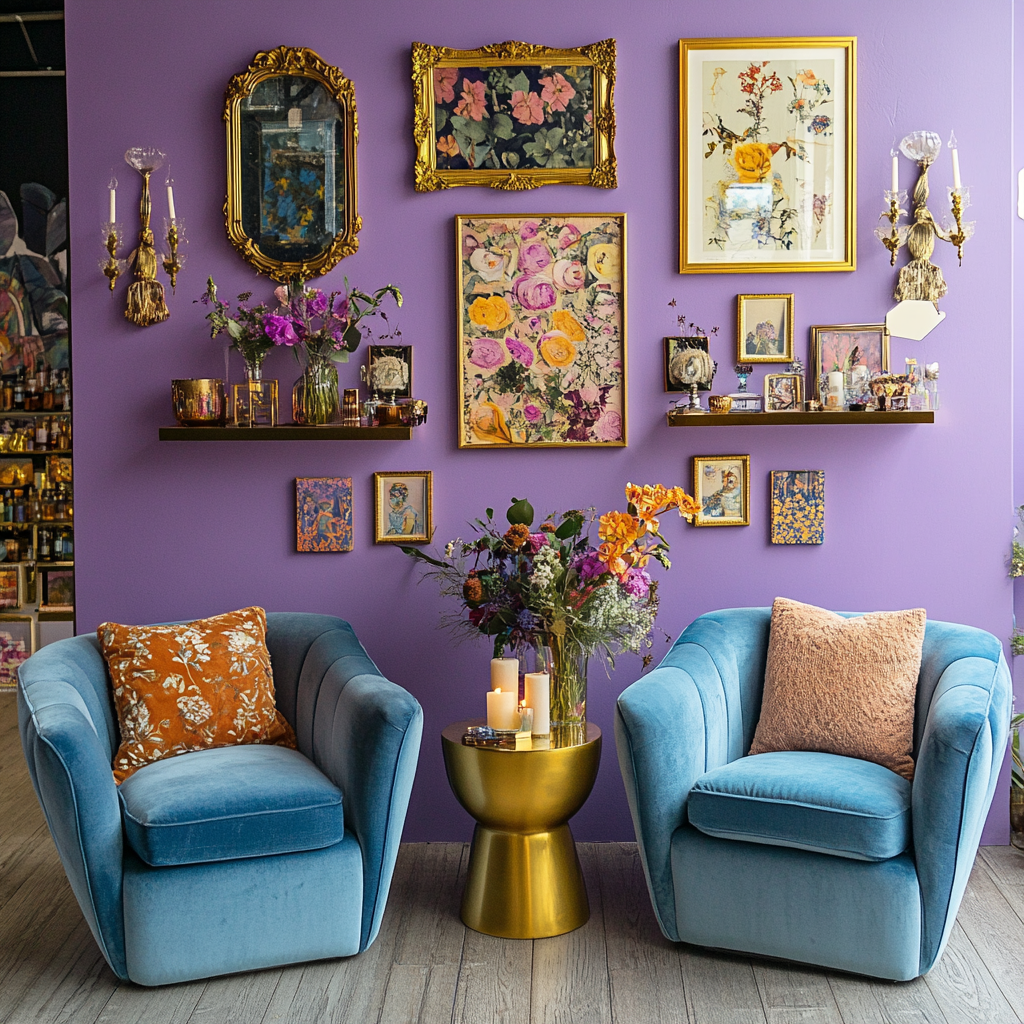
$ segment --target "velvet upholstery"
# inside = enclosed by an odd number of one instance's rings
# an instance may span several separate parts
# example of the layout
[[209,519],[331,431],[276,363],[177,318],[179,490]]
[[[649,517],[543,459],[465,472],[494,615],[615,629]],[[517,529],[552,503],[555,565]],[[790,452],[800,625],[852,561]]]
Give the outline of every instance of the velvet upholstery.
[[[252,856],[174,867],[145,865],[125,843],[122,809],[110,766],[119,741],[107,674],[95,634],[48,644],[19,668],[19,728],[30,775],[74,894],[104,956],[117,977],[143,984],[161,984],[362,951],[376,938],[390,884],[410,794],[422,732],[422,711],[413,696],[381,676],[345,621],[333,617],[300,613],[269,613],[267,635],[280,711],[296,730],[300,753],[325,777],[322,785],[340,790],[344,803],[344,839],[322,849],[268,856]],[[139,781],[158,764],[139,771]]]
[[[915,777],[910,790],[911,844],[905,851],[881,861],[867,862],[813,850],[705,835],[688,822],[690,792],[703,776],[745,757],[758,721],[769,634],[770,608],[720,610],[700,617],[684,631],[657,669],[622,692],[616,705],[615,729],[619,760],[654,909],[662,931],[670,939],[792,959],[902,981],[926,973],[942,954],[971,870],[1005,750],[1011,703],[1010,675],[998,639],[983,630],[930,620],[926,625],[914,718]],[[808,845],[810,824],[803,821],[803,845]],[[815,756],[804,751],[790,756],[801,759]]]

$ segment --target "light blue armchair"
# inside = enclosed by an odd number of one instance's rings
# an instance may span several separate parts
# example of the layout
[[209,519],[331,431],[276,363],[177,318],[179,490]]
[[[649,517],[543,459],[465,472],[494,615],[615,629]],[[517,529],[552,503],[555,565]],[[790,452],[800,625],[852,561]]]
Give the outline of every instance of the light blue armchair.
[[34,654],[20,669],[19,726],[31,778],[74,893],[103,955],[117,977],[144,985],[157,985],[360,952],[372,943],[380,927],[412,787],[422,732],[422,710],[411,694],[380,676],[347,622],[320,614],[270,613],[267,634],[279,708],[297,733],[298,750],[256,744],[199,751],[148,764],[116,787],[110,770],[119,735],[105,663],[94,633],[55,643]]
[[759,718],[771,615],[769,607],[706,613],[688,627],[656,670],[627,688],[618,699],[615,726],[618,755],[651,898],[662,932],[671,940],[781,958],[894,980],[909,980],[930,970],[944,949],[971,870],[1005,750],[1011,703],[1011,680],[999,641],[984,630],[936,621],[927,622],[916,701],[913,784],[870,762],[823,753],[785,752],[746,757]]

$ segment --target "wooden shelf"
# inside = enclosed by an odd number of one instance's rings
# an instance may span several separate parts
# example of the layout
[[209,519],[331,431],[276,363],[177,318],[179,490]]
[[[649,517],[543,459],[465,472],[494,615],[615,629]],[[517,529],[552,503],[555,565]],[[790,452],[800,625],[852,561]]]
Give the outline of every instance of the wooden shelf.
[[411,440],[413,428],[408,426],[348,427],[337,425],[313,426],[301,426],[292,424],[273,427],[242,427],[230,426],[188,427],[176,426],[159,428],[159,440],[164,441],[285,441],[308,440]]
[[820,412],[792,411],[790,412],[700,414],[666,413],[667,425],[674,427],[729,426],[821,425],[848,424],[887,424],[934,423],[934,411],[912,412],[871,412],[825,411]]
[[75,614],[73,609],[69,610],[64,609],[58,610],[49,610],[44,606],[40,606],[37,611],[37,618],[39,622],[43,622],[74,621]]

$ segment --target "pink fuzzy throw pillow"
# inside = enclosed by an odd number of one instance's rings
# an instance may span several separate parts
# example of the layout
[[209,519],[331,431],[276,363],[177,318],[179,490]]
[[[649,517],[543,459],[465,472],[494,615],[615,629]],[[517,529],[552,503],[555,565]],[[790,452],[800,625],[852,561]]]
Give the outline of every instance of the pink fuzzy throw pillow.
[[780,597],[773,603],[768,655],[761,713],[749,754],[788,750],[828,752],[875,762],[910,780],[915,772],[912,754],[916,688],[921,662],[926,616],[925,609],[870,613],[847,619],[834,612]]

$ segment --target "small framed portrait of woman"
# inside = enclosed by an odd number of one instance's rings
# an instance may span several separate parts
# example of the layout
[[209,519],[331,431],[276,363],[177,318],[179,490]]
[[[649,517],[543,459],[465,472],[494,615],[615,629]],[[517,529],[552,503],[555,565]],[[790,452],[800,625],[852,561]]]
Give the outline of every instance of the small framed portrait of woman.
[[387,473],[379,472],[374,474],[375,503],[375,543],[428,543],[433,536],[432,511],[432,473],[428,471],[399,473]]

